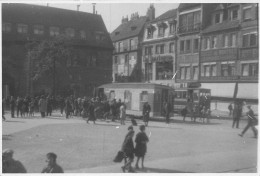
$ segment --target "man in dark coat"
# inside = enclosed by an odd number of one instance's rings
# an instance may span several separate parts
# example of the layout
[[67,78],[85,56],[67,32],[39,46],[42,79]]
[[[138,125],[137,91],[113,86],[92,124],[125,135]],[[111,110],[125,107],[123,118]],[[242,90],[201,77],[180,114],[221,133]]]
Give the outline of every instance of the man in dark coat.
[[128,132],[126,136],[122,145],[121,151],[124,152],[127,158],[127,160],[124,165],[124,166],[121,167],[123,171],[124,173],[126,169],[127,170],[129,171],[127,172],[134,172],[132,168],[131,163],[133,162],[134,158],[134,150],[133,137],[135,132],[132,130],[128,128]]
[[149,118],[151,116],[149,116],[151,109],[150,104],[149,106],[148,102],[145,102],[143,106],[143,120],[145,124],[145,126],[148,126]]
[[257,138],[258,134],[258,132],[256,128],[255,129],[255,125],[259,124],[258,123],[258,121],[254,114],[253,110],[252,110],[250,105],[247,106],[248,110],[247,114],[248,120],[248,121],[247,125],[239,136],[243,137],[243,136],[247,130],[251,127],[252,130],[254,134],[254,137]]
[[241,109],[243,109],[238,106],[240,106],[238,102],[236,102],[234,103],[233,118],[233,122],[232,127],[233,129],[236,125],[236,128],[239,128],[239,121],[242,114],[242,113]]
[[23,102],[21,98],[19,96],[16,101],[17,111],[17,117],[19,117],[19,112],[21,117],[22,115],[22,108]]
[[5,149],[4,151],[3,149],[2,158],[2,173],[25,173],[27,172],[25,168],[21,162],[17,160],[14,160],[13,157],[13,153],[14,153],[12,149]]
[[89,121],[93,121],[94,125],[95,124],[96,118],[95,119],[95,114],[94,109],[95,111],[94,103],[91,101],[88,108],[89,116],[88,121],[87,119],[87,123],[89,123]]
[[72,107],[69,97],[68,97],[65,102],[65,109],[66,119],[68,119],[71,114],[72,110]]
[[49,153],[45,156],[47,157],[46,162],[47,162],[47,166],[43,168],[42,172],[40,173],[64,173],[64,172],[61,166],[60,166],[56,163],[57,155],[54,153]]
[[164,114],[166,119],[166,123],[169,124],[170,117],[171,107],[170,102],[169,104],[166,100],[164,103],[163,110],[164,108]]
[[115,98],[113,101],[112,99],[112,102],[110,106],[112,117],[112,121],[115,121],[117,113],[117,106]]
[[135,140],[136,144],[135,150],[135,154],[137,158],[137,160],[135,166],[136,169],[140,169],[139,168],[138,164],[141,157],[142,161],[142,168],[144,168],[144,157],[147,151],[147,145],[146,145],[149,140],[145,132],[145,126],[143,125],[140,126],[140,131],[136,136]]
[[11,116],[12,118],[16,117],[14,116],[15,110],[15,103],[16,105],[15,100],[13,96],[11,96],[10,104]]

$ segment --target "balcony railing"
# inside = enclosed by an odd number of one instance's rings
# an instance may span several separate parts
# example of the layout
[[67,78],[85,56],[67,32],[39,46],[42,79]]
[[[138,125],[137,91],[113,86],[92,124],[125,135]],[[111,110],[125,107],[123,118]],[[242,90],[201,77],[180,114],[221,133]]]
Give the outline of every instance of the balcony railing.
[[186,33],[199,32],[201,28],[201,23],[196,23],[198,24],[187,25],[183,26],[179,26],[178,29],[178,33],[181,34]]

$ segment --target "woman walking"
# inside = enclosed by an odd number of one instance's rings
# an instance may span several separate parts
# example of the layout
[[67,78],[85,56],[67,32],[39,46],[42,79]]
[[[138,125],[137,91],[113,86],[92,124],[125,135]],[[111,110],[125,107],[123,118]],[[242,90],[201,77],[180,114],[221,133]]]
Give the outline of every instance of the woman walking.
[[131,163],[133,162],[134,156],[134,150],[133,137],[135,132],[133,132],[135,131],[130,129],[127,134],[124,140],[121,151],[123,151],[125,153],[126,157],[126,161],[124,165],[124,166],[121,167],[123,172],[126,172],[124,171],[128,170],[128,172],[134,172],[133,167],[132,169]]
[[144,168],[144,158],[147,151],[147,145],[146,145],[149,140],[145,132],[145,126],[143,125],[140,126],[140,131],[136,136],[135,143],[136,141],[135,154],[137,158],[137,160],[135,166],[136,169],[140,169],[139,168],[138,164],[141,157],[142,161],[142,168]]

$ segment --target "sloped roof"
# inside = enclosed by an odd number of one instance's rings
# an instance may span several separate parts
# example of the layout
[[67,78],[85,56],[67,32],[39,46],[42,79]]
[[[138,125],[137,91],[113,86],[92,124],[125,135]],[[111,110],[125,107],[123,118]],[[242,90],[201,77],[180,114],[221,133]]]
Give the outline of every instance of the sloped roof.
[[218,31],[230,29],[234,28],[238,28],[239,26],[239,20],[234,20],[236,21],[224,21],[224,22],[212,25],[209,26],[202,31],[202,33],[208,33]]
[[[105,25],[101,16],[96,14],[89,13],[78,11],[69,10],[51,7],[35,5],[28,4],[12,3],[2,3],[2,18],[4,22],[22,23],[30,25],[43,25],[47,27],[52,26],[56,26],[62,28],[73,28],[77,31],[78,30],[84,30],[90,33],[101,32],[110,40],[107,40],[102,43],[103,45],[112,46],[112,42],[111,41]],[[95,41],[93,34],[86,39],[87,42],[88,40]]]
[[180,3],[178,7],[179,12],[180,11],[188,9],[199,6],[202,4],[200,3]]
[[[129,21],[119,25],[110,35],[113,42],[116,41],[124,39],[135,36],[139,35],[143,28],[148,18],[146,16],[142,16],[137,19]],[[133,31],[132,27],[136,27],[135,28]]]
[[169,10],[156,18],[150,22],[154,22],[167,19],[172,18],[174,18],[174,20],[177,16],[177,9],[171,9],[173,10]]

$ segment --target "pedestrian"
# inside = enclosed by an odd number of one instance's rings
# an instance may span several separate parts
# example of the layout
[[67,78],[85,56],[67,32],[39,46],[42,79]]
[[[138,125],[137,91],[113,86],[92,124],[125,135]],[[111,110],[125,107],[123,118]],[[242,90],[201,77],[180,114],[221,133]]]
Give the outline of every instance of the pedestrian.
[[186,105],[181,111],[181,115],[183,116],[183,120],[185,123],[185,119],[188,112],[187,107]]
[[15,103],[16,105],[15,100],[13,96],[11,96],[10,104],[11,116],[12,118],[16,117],[14,116],[15,110]]
[[53,101],[52,100],[50,96],[48,96],[47,99],[46,104],[47,102],[47,116],[51,116],[52,114]]
[[19,117],[19,113],[21,117],[22,115],[22,105],[23,101],[22,103],[22,98],[18,97],[16,101],[17,113],[17,117]]
[[33,98],[29,104],[29,117],[33,117],[34,115],[34,106],[35,102],[33,101],[35,101]]
[[104,104],[104,108],[103,106],[104,113],[103,117],[107,122],[107,120],[109,116],[110,110],[110,106],[108,101],[105,101]]
[[88,97],[84,97],[83,104],[83,118],[87,118],[87,114],[89,105],[87,98]]
[[250,105],[248,105],[247,108],[248,108],[248,112],[246,114],[248,118],[248,122],[246,126],[242,132],[242,133],[238,135],[242,137],[243,137],[243,136],[250,127],[251,127],[252,130],[254,134],[254,137],[257,138],[258,134],[258,132],[255,126],[258,124],[258,121],[255,116],[253,110],[252,110]]
[[120,115],[121,125],[125,125],[126,112],[126,108],[124,103],[122,103],[120,107]]
[[94,109],[95,111],[95,109],[93,101],[91,101],[88,108],[89,116],[88,121],[87,119],[87,123],[89,123],[89,121],[93,121],[94,125],[96,120],[95,115]]
[[21,162],[17,160],[15,160],[13,159],[13,155],[14,151],[11,149],[5,149],[4,151],[3,149],[2,156],[2,173],[25,173],[27,172],[25,168]]
[[65,109],[66,119],[68,119],[72,111],[72,107],[69,97],[67,97],[65,103]]
[[46,158],[47,166],[43,168],[43,169],[41,173],[64,173],[64,172],[61,166],[60,166],[56,163],[57,157],[58,156],[54,153],[50,152],[51,153],[47,153]]
[[148,102],[145,102],[143,106],[143,120],[145,124],[145,126],[148,126],[149,118],[150,114],[149,116],[151,109],[151,108]]
[[233,107],[231,102],[228,107],[229,112],[229,116],[232,116],[233,112]]
[[116,99],[113,99],[110,106],[111,111],[112,119],[111,121],[115,121],[117,114],[117,110]]
[[145,126],[143,125],[140,126],[140,131],[136,136],[135,140],[136,144],[135,149],[135,155],[137,158],[135,166],[136,169],[139,169],[138,162],[139,164],[140,157],[142,161],[142,170],[144,167],[144,161],[145,155],[147,151],[147,142],[149,142],[148,136],[146,135],[145,130]]
[[45,114],[47,110],[47,103],[44,96],[41,96],[41,100],[40,98],[38,105],[39,103],[39,110],[41,114],[41,117],[44,118],[45,116]]
[[236,125],[236,128],[239,128],[239,121],[241,114],[240,113],[239,104],[236,100],[236,102],[234,102],[234,107],[232,115],[233,113],[233,122],[232,127],[233,129]]
[[133,137],[135,132],[134,132],[133,128],[129,128],[128,131],[127,135],[125,137],[124,141],[122,145],[121,151],[125,153],[126,158],[124,166],[121,167],[123,172],[125,172],[127,169],[129,173],[130,172],[134,172],[134,171],[131,165],[134,159],[134,150]]
[[163,109],[164,107],[164,113],[167,125],[168,123],[169,125],[170,120],[170,116],[171,108],[170,102],[169,104],[166,100],[164,103]]
[[194,113],[193,110],[194,110],[193,103],[189,98],[187,101],[187,107],[188,113],[189,113],[191,117],[191,122],[193,119],[194,118],[194,123],[196,120],[194,117]]

